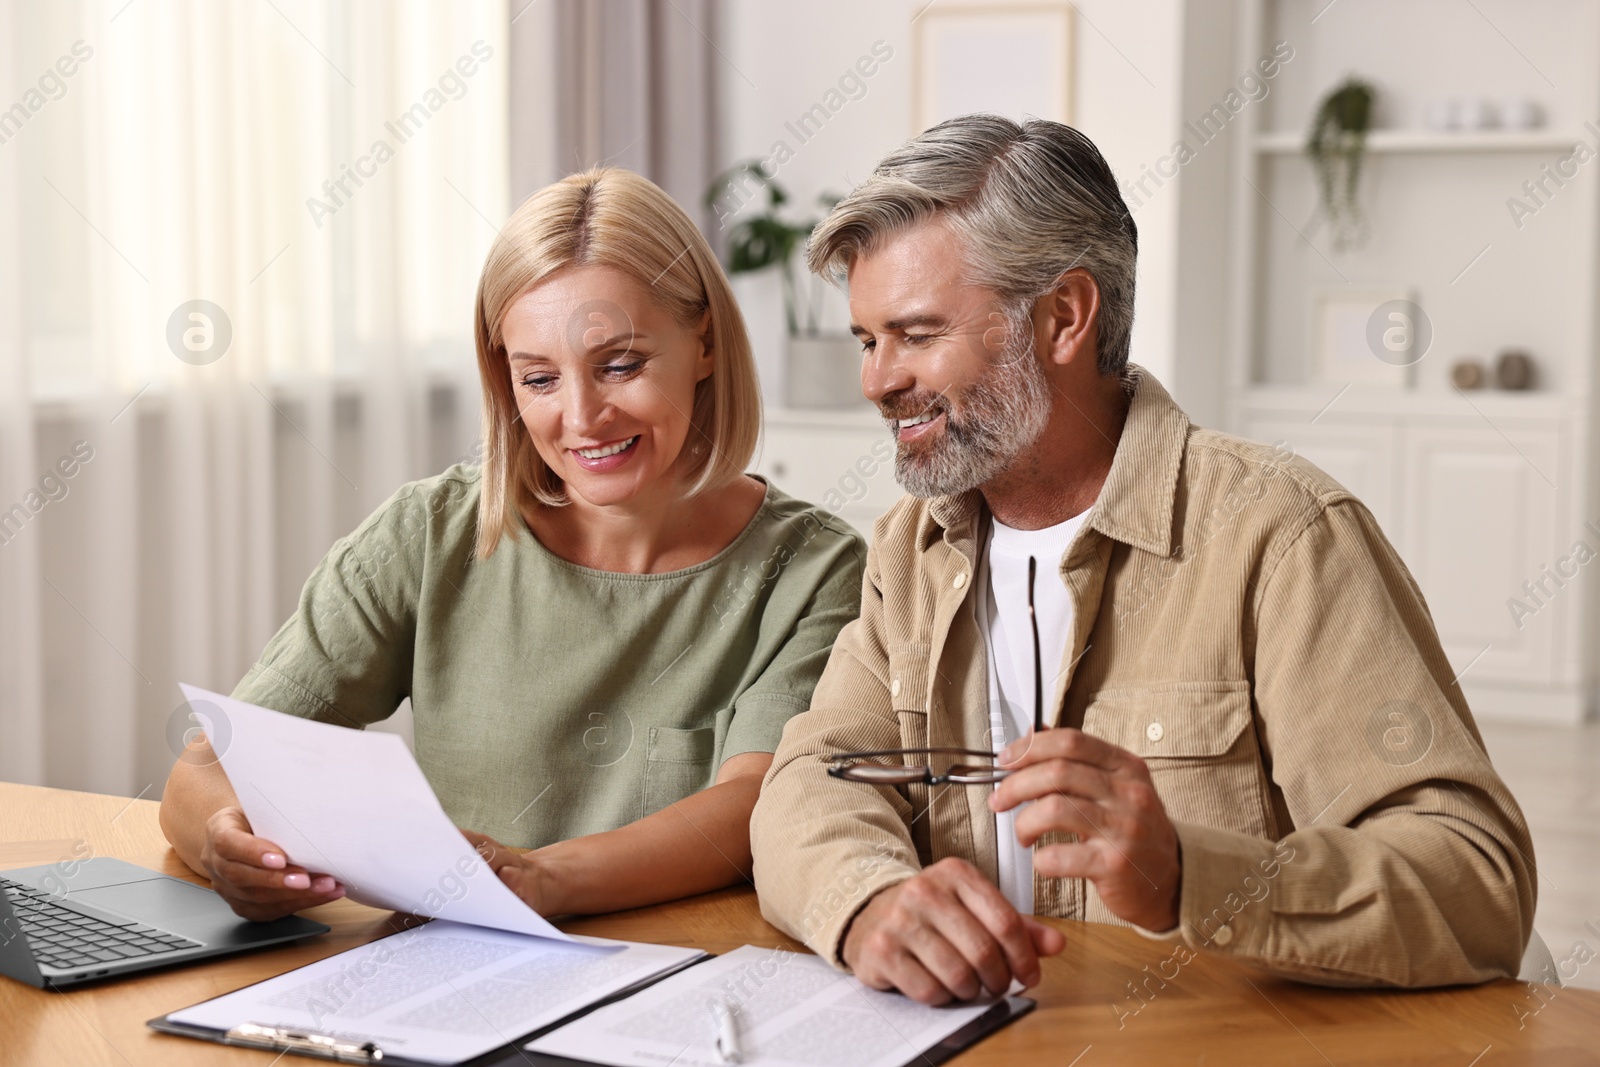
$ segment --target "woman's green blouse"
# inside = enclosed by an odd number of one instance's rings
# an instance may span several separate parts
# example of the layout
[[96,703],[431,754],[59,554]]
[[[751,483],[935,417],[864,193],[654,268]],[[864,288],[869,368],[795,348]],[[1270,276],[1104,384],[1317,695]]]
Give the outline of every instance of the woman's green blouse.
[[731,545],[700,565],[664,574],[617,574],[577,566],[552,554],[524,527],[485,560],[473,559],[481,478],[477,467],[457,466],[436,477],[407,485],[329,552],[307,581],[296,609],[234,692],[236,698],[291,714],[357,727],[385,719],[409,696],[414,714],[416,758],[452,821],[515,846],[534,847],[627,824],[712,784],[721,763],[737,753],[774,751],[788,719],[806,708],[839,630],[858,615],[865,552],[861,537],[840,519],[769,486],[758,513]]

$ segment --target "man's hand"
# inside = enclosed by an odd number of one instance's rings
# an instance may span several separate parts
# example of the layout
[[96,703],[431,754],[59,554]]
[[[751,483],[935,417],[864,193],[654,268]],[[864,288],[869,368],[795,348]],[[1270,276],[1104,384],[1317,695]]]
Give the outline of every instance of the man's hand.
[[1061,728],[1030,735],[1011,744],[1000,754],[999,765],[1013,772],[1001,782],[989,799],[991,809],[1000,813],[1031,801],[1014,819],[1018,843],[1029,848],[1049,831],[1077,834],[1078,842],[1047,845],[1034,851],[1034,870],[1048,877],[1090,879],[1109,910],[1126,921],[1158,933],[1178,925],[1181,864],[1177,836],[1141,757],[1076,729]]
[[543,916],[550,916],[555,905],[553,889],[548,872],[544,871],[533,852],[519,852],[501,844],[489,836],[474,831],[462,830],[463,834],[505,885],[518,895],[531,909]]
[[1065,937],[1057,930],[1020,915],[993,884],[968,862],[952,858],[940,861],[910,879],[877,893],[858,913],[848,929],[840,955],[860,980],[879,990],[897,989],[915,1000],[932,1005],[975,998],[983,992],[1003,996],[1015,978],[1030,987],[1040,981],[1039,957],[1057,954],[1065,947]]

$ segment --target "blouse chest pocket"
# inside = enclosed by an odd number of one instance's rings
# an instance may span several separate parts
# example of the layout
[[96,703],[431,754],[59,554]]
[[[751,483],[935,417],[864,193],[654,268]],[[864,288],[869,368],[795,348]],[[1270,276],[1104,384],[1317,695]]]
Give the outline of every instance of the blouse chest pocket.
[[1101,690],[1095,695],[1085,712],[1084,731],[1142,757],[1170,819],[1266,837],[1270,826],[1266,775],[1252,724],[1249,683],[1221,681],[1165,684]]
[[647,816],[712,785],[716,735],[715,728],[686,729],[652,725],[648,730],[642,816]]

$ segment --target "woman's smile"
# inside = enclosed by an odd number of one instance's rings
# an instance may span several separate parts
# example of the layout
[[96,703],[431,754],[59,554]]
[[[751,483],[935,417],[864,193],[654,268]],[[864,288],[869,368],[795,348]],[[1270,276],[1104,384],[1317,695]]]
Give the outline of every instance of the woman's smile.
[[631,461],[638,450],[636,446],[643,435],[635,435],[597,446],[568,449],[569,453],[579,465],[589,472],[602,473],[616,470]]

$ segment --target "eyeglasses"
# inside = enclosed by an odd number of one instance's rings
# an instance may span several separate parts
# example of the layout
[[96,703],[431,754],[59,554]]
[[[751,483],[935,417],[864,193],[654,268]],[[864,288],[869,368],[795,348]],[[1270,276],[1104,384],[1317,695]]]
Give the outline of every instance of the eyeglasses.
[[[978,750],[944,747],[889,749],[841,753],[829,757],[828,775],[841,779],[883,785],[925,784],[930,785],[994,784],[1012,772],[994,766],[995,753]],[[1028,559],[1028,611],[1032,633],[1034,677],[1034,732],[1044,732],[1040,641],[1034,595],[1037,561],[1033,556]],[[942,774],[934,773],[934,756],[967,756],[989,761],[985,764],[964,761],[951,763]],[[899,763],[878,762],[884,757],[902,757]],[[907,757],[926,757],[922,763],[911,762]]]
[[[1005,778],[1010,772],[994,766],[995,753],[985,751],[944,747],[895,749],[842,753],[831,756],[827,774],[841,779],[883,785],[926,784],[931,785],[954,784],[992,784]],[[938,756],[961,756],[989,761],[985,764],[965,761],[953,762],[941,773],[933,772],[934,759]],[[870,762],[883,757],[901,757],[900,763]],[[905,757],[927,756],[925,763],[909,763]]]

